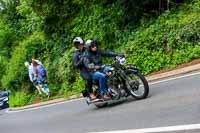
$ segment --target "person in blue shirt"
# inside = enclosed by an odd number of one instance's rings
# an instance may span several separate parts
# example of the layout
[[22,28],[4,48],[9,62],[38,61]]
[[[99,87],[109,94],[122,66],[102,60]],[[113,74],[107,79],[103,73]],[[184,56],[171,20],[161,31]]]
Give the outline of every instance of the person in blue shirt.
[[28,63],[30,62],[25,62],[24,64],[25,66],[28,70],[29,78],[30,80],[37,89],[40,95],[42,94],[41,89],[37,81],[37,77],[34,75],[33,70],[33,65],[31,64]]
[[41,91],[42,89],[43,94],[44,92],[49,99],[50,96],[50,91],[47,84],[47,79],[46,70],[40,61],[35,59],[36,58],[32,58],[32,68],[33,66],[32,72],[34,75],[35,78],[36,76],[36,81],[40,89]]

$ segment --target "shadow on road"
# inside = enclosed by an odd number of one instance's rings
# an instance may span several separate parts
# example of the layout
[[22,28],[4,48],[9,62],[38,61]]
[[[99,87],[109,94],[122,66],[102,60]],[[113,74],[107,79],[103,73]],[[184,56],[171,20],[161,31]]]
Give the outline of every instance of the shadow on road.
[[93,110],[104,110],[119,106],[121,106],[123,104],[127,104],[136,102],[140,102],[148,99],[152,97],[151,96],[150,94],[147,98],[139,100],[134,99],[133,97],[129,97],[121,100],[119,101],[114,102],[114,101],[100,108],[96,107],[95,106]]

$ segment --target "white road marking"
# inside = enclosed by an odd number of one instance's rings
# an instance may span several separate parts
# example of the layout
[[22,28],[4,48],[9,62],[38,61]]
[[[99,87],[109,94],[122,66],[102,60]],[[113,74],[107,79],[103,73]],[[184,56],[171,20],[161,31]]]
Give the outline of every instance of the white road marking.
[[188,125],[182,125],[174,126],[160,127],[152,128],[136,129],[124,130],[112,131],[96,132],[90,132],[93,133],[153,133],[164,132],[179,131],[184,131],[184,132],[188,130],[193,130],[200,129],[200,124],[192,124]]
[[180,79],[192,76],[199,75],[200,73],[200,72],[196,72],[196,73],[189,74],[181,76],[170,78],[164,80],[156,81],[148,84],[151,85],[156,84],[169,81],[174,80]]
[[13,111],[11,111],[8,109],[4,112],[9,113],[14,113],[28,111],[40,109],[49,107],[62,104],[67,103],[78,101],[82,100],[84,98],[78,98],[80,99],[75,99],[67,101],[57,103],[46,105],[41,106],[37,107],[36,107],[25,109]]
[[[53,106],[62,104],[71,102],[78,101],[83,99],[85,98],[78,98],[80,99],[75,99],[71,100],[58,103],[50,104],[51,105],[46,105],[38,107],[37,107],[26,109],[14,111],[10,111],[9,109],[5,111],[7,112],[5,113],[13,113],[26,111],[35,110],[43,108],[45,108]],[[150,83],[148,84],[150,85],[159,84],[160,83],[167,82],[173,80],[179,79],[192,76],[197,75],[199,75],[200,73],[200,72],[196,72],[196,73],[189,74],[181,76],[176,77],[163,80]]]

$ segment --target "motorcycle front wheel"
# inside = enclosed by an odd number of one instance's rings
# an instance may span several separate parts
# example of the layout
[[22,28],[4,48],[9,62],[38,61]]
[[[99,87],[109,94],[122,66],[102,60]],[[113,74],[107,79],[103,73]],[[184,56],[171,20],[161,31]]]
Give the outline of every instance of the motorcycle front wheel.
[[139,72],[137,70],[137,72],[129,70],[128,74],[127,72],[126,75],[126,87],[132,97],[135,97],[133,98],[140,100],[138,99],[143,99],[147,97],[149,93],[149,86],[147,81],[143,75]]

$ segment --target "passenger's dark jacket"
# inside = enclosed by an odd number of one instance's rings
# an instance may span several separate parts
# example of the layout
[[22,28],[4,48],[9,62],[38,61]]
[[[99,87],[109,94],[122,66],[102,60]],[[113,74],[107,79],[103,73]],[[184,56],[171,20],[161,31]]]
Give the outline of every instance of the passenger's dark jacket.
[[85,67],[87,68],[89,72],[93,72],[94,71],[94,67],[91,67],[91,64],[94,64],[94,66],[101,66],[102,64],[102,56],[109,57],[114,57],[118,55],[117,53],[109,51],[104,51],[98,48],[96,52],[92,52],[87,50],[85,53],[84,60],[83,62]]
[[86,78],[86,80],[90,78],[89,76],[90,76],[87,68],[85,67],[83,63],[83,59],[84,53],[86,50],[84,47],[82,50],[77,50],[73,53],[72,62],[74,67],[80,70],[80,74],[85,80]]
[[74,67],[80,70],[80,74],[82,78],[86,81],[86,89],[90,94],[92,91],[92,78],[87,68],[84,66],[83,61],[84,52],[86,51],[85,47],[83,50],[76,50],[73,54],[72,58],[72,62]]
[[83,55],[83,54],[85,50],[85,48],[81,49],[83,50],[78,50],[74,51],[73,56],[72,54],[72,59],[73,67],[80,69],[83,65],[83,57],[82,59]]

